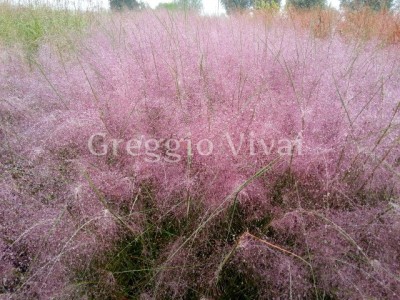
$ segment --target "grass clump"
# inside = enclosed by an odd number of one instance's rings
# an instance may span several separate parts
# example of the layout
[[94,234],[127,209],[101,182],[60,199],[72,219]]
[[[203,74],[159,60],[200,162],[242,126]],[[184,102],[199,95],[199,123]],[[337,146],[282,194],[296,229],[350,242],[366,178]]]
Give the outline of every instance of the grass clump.
[[23,48],[27,57],[32,58],[37,52],[41,44],[49,43],[60,46],[68,45],[68,35],[81,35],[93,19],[92,13],[67,10],[56,10],[46,6],[36,6],[32,7],[18,6],[14,6],[3,2],[0,6],[0,40],[3,45],[9,46],[20,44]]
[[[7,46],[0,67],[0,138],[6,142],[0,144],[0,233],[1,269],[5,275],[0,290],[10,298],[193,299],[258,299],[330,299],[399,299],[399,175],[400,51],[394,44],[382,44],[379,39],[359,37],[346,38],[336,33],[336,15],[331,12],[291,15],[245,14],[214,18],[156,10],[113,14],[111,19],[99,18],[74,45],[74,52],[66,60],[48,38],[56,26],[43,15],[31,19],[17,18],[26,32],[16,44]],[[11,50],[31,44],[36,61],[30,67],[19,54]],[[9,17],[7,31],[11,38],[19,28]],[[330,24],[317,28],[326,19]]]

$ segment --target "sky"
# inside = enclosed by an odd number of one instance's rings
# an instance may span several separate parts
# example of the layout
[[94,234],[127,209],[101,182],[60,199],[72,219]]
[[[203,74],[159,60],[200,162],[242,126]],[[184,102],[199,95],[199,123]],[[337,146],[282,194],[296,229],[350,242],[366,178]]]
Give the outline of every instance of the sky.
[[[84,10],[96,8],[100,8],[109,9],[109,0],[11,0],[11,2],[18,3],[37,3],[55,5],[60,5],[61,7],[78,8]],[[225,13],[221,3],[219,6],[219,0],[202,0],[203,6],[203,13],[208,15]],[[161,2],[171,2],[174,0],[143,0],[143,2],[147,3],[150,7],[154,8]],[[339,0],[327,0],[327,4],[331,4],[332,7],[339,8]],[[282,0],[282,4],[285,5],[285,0]]]

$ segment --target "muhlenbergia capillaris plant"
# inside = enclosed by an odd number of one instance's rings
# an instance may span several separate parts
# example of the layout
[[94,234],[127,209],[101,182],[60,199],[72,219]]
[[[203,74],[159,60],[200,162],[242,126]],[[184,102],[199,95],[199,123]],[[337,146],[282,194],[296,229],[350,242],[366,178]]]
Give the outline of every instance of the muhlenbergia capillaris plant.
[[35,50],[5,43],[0,45],[0,212],[1,294],[16,299],[396,299],[400,296],[400,211],[399,201],[400,159],[400,52],[398,44],[384,43],[379,39],[345,38],[332,27],[321,37],[309,28],[297,26],[299,21],[289,14],[279,16],[241,15],[225,17],[206,17],[187,13],[140,12],[101,15],[83,22],[86,27],[78,34],[68,31],[61,41],[45,35],[38,40]]

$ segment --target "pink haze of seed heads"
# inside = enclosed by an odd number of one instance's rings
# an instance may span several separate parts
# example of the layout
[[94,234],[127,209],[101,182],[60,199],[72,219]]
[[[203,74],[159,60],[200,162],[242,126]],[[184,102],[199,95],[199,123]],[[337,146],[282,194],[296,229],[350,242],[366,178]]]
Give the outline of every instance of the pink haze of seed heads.
[[[319,286],[328,290],[338,286],[341,298],[379,297],[395,299],[399,295],[400,233],[398,202],[399,188],[400,52],[397,46],[382,46],[376,42],[346,42],[337,36],[319,40],[306,32],[295,30],[281,21],[269,24],[256,17],[215,18],[147,13],[138,13],[103,22],[101,26],[91,28],[83,40],[71,39],[72,50],[64,53],[45,43],[40,47],[35,64],[29,66],[18,51],[6,53],[0,63],[1,168],[3,176],[0,181],[1,265],[4,293],[46,299],[70,292],[69,278],[72,270],[88,264],[95,253],[109,248],[120,235],[122,207],[131,207],[131,214],[121,222],[133,232],[141,233],[142,226],[137,208],[130,205],[144,184],[151,183],[158,208],[178,215],[185,214],[185,208],[176,208],[176,199],[186,195],[211,210],[260,169],[273,161],[277,156],[262,154],[262,144],[255,142],[256,155],[249,155],[250,133],[256,141],[302,138],[302,155],[281,156],[271,172],[255,179],[240,192],[238,199],[256,207],[264,207],[275,216],[272,225],[278,235],[290,234],[301,243],[297,252],[313,251],[315,272],[320,272]],[[177,164],[162,160],[153,164],[122,151],[117,155],[94,156],[88,149],[89,137],[99,132],[105,133],[103,144],[117,138],[126,141],[140,135],[160,139],[208,139],[216,142],[211,156],[190,155],[186,145],[178,150],[182,158]],[[261,274],[272,289],[263,292],[273,298],[280,286],[289,286],[289,279],[281,274],[291,269],[294,294],[303,295],[313,287],[299,281],[310,270],[285,253],[273,253],[257,240],[249,240],[238,249],[234,260],[241,258],[251,262],[250,269]],[[289,172],[296,180],[299,191],[284,191],[282,206],[271,203],[278,179]],[[368,270],[374,280],[352,265],[337,263],[358,245],[369,261]],[[232,155],[226,141],[227,132],[236,148],[242,133],[245,138],[239,155]],[[25,274],[23,279],[15,279],[14,268]]]

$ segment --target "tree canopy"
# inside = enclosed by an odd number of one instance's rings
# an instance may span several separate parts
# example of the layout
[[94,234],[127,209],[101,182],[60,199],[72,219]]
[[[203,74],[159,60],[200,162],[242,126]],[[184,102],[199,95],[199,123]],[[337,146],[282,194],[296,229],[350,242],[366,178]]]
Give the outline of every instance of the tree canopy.
[[341,6],[345,8],[354,10],[359,9],[365,7],[367,7],[373,10],[377,11],[384,10],[388,10],[392,8],[393,4],[393,0],[341,0]]
[[158,9],[177,10],[181,9],[186,10],[195,10],[197,11],[201,10],[202,6],[202,1],[200,0],[176,0],[173,2],[165,2],[159,3],[157,7]]
[[315,7],[324,7],[326,4],[326,0],[288,0],[287,3],[287,5],[292,6],[298,9],[307,9]]
[[139,1],[135,0],[110,0],[110,8],[114,10],[131,9],[136,9],[140,7],[141,5],[141,3]]
[[225,9],[228,14],[232,12],[237,10],[241,10],[248,9],[253,6],[254,2],[254,0],[221,0],[221,2],[225,8]]

